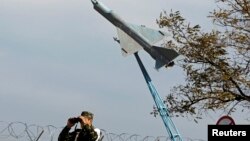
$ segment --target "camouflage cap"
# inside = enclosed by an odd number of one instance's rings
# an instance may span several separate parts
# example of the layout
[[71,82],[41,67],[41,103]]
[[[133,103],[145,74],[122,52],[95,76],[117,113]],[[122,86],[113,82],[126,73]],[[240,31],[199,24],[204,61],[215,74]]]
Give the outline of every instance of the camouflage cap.
[[83,111],[81,114],[81,116],[88,117],[89,119],[93,119],[93,115],[94,117],[93,113],[87,111]]

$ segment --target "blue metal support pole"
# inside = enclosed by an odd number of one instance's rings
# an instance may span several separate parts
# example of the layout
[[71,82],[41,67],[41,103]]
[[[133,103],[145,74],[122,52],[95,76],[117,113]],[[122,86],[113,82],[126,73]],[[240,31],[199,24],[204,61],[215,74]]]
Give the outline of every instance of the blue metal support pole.
[[157,107],[159,113],[163,121],[168,133],[170,137],[171,141],[182,141],[182,139],[178,131],[170,117],[169,112],[168,114],[167,108],[163,101],[159,95],[156,89],[153,84],[151,79],[146,70],[138,54],[139,53],[136,53],[134,54],[142,72],[147,84],[153,98]]

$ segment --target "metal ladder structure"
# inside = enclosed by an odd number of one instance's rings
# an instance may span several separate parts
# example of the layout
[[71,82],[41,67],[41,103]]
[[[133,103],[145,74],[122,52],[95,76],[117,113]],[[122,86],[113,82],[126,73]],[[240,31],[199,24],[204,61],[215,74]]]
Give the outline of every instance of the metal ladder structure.
[[170,117],[169,113],[166,106],[161,98],[158,93],[152,82],[152,81],[145,68],[138,54],[138,52],[137,52],[135,53],[134,54],[136,59],[139,65],[144,77],[148,87],[156,105],[158,111],[164,123],[165,127],[166,128],[171,140],[172,141],[182,141],[182,138]]

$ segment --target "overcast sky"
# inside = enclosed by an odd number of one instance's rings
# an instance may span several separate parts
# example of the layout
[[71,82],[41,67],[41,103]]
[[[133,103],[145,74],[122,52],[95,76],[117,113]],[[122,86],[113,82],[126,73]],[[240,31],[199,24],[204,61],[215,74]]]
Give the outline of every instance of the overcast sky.
[[[0,120],[9,122],[16,121],[21,121],[29,124],[48,125],[50,124],[59,127],[65,126],[67,118],[78,115],[84,110],[92,111],[95,115],[94,125],[99,128],[118,134],[124,132],[134,134],[158,136],[167,134],[166,130],[160,117],[153,117],[150,113],[152,110],[154,103],[134,56],[122,57],[119,45],[112,40],[116,35],[116,31],[115,27],[95,11],[90,0],[0,0],[0,109],[1,113]],[[112,9],[126,21],[132,23],[158,29],[156,21],[162,11],[179,10],[185,18],[193,24],[200,24],[206,31],[214,27],[206,17],[215,7],[214,0],[102,0],[103,3]],[[158,73],[154,68],[154,61],[149,55],[142,51],[140,55],[160,94],[164,99],[171,87],[184,81],[183,73],[180,68],[174,67],[171,69],[161,69]],[[197,124],[190,119],[180,118],[173,118],[174,123],[183,137],[187,137],[203,139],[207,139],[207,124],[215,124],[220,115],[216,117],[210,116]]]

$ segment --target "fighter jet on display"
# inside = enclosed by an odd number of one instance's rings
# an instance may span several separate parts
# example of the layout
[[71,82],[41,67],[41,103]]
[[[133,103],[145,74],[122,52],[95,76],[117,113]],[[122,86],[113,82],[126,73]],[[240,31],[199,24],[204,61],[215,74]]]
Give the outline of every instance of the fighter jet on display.
[[140,26],[127,23],[118,16],[115,13],[100,2],[96,0],[91,0],[94,6],[94,9],[98,12],[115,26],[117,27],[118,39],[114,39],[120,43],[121,48],[123,56],[125,56],[136,53],[137,52],[142,49],[143,49],[156,61],[155,66],[157,70],[163,66],[169,66],[173,65],[173,60],[179,55],[175,50],[171,49],[169,49],[157,46],[154,46],[154,44],[162,40],[166,35],[165,33],[160,31],[148,28],[144,26]]

